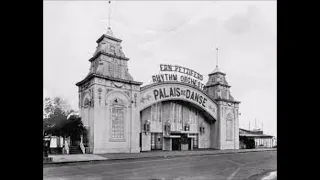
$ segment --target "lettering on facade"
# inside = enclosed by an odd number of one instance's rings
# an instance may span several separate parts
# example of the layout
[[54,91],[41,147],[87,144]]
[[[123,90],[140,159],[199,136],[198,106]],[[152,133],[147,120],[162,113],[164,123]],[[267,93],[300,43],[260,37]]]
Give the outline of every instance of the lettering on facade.
[[200,74],[188,68],[182,67],[183,66],[174,65],[160,64],[160,70],[163,71],[170,71],[182,73],[196,78],[200,80],[201,82],[203,79],[203,75]]
[[[180,82],[184,83],[189,84],[203,90],[203,89],[205,85],[202,83],[203,77],[202,75],[190,69],[176,65],[171,65],[161,64],[160,67],[160,71],[163,72],[173,72],[171,73],[167,73],[163,74],[153,75],[152,78],[153,83],[158,83],[170,81],[169,82],[175,81],[173,82]],[[176,73],[180,73],[183,75],[174,74]]]
[[[189,84],[198,88],[202,90],[204,90],[203,89],[205,85],[199,81],[191,77],[184,75],[178,76],[177,74],[160,74],[158,75],[154,75],[153,74],[152,79],[154,83],[159,83],[169,81],[173,81],[180,82],[184,83]],[[179,80],[178,78],[179,77]]]
[[202,95],[197,93],[192,90],[188,89],[181,89],[178,87],[172,87],[168,88],[161,88],[153,90],[154,98],[155,100],[167,98],[172,97],[178,97],[182,96],[187,99],[189,99],[195,102],[204,107],[206,107],[207,98],[202,96]]

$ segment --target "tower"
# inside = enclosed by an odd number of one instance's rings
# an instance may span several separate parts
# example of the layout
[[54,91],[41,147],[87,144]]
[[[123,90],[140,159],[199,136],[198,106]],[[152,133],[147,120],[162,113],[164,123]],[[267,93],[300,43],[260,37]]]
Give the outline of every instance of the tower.
[[226,80],[226,74],[220,70],[217,64],[213,72],[208,75],[209,77],[208,81],[204,87],[204,91],[218,103],[218,121],[217,121],[219,128],[220,133],[217,133],[220,135],[219,140],[219,149],[239,149],[239,125],[238,112],[240,101],[235,101],[231,94],[230,90],[230,86]]
[[102,153],[127,152],[129,153],[140,152],[139,143],[139,131],[140,133],[139,114],[137,104],[140,94],[140,88],[141,82],[134,81],[128,70],[128,64],[129,58],[124,55],[121,44],[122,40],[116,37],[109,26],[106,32],[96,41],[98,45],[95,52],[89,62],[91,63],[88,75],[81,81],[76,84],[79,89],[79,110],[83,123],[87,129],[86,153]]

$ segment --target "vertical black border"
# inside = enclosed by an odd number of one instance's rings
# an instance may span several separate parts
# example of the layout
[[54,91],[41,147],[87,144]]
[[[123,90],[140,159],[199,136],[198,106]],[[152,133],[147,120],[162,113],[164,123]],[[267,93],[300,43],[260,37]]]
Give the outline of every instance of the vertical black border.
[[319,10],[311,10],[310,6],[306,7],[305,5],[310,5],[309,2],[287,3],[283,0],[277,0],[277,37],[278,41],[277,46],[277,120],[278,149],[277,152],[278,162],[277,167],[278,179],[316,179],[316,177],[312,177],[312,172],[317,172],[311,169],[317,163],[313,157],[318,154],[313,149],[317,150],[317,129],[313,130],[313,128],[317,128],[316,122],[319,118],[315,121],[316,112],[311,109],[316,102],[314,98],[317,93],[313,93],[313,86],[318,81],[311,78],[315,77],[313,73],[320,70],[312,70],[313,65],[309,61],[316,58],[308,56],[312,51],[313,43],[301,42],[307,40],[314,41],[314,37],[308,37],[311,33],[310,25],[315,24],[315,20],[310,22],[311,17],[318,17],[314,15],[308,16],[309,12],[319,12]]
[[[1,33],[3,41],[8,41],[2,44],[7,47],[2,54],[1,69],[2,67],[2,91],[2,101],[6,108],[2,110],[2,130],[3,138],[1,149],[4,150],[2,157],[9,163],[3,163],[5,171],[12,166],[12,171],[7,171],[9,179],[34,179],[43,178],[42,147],[42,126],[43,90],[43,1],[12,1],[9,6],[9,1],[3,2],[2,6],[5,11],[2,16],[5,20],[6,24],[2,26],[2,30],[8,31]],[[15,178],[22,175],[22,178]]]

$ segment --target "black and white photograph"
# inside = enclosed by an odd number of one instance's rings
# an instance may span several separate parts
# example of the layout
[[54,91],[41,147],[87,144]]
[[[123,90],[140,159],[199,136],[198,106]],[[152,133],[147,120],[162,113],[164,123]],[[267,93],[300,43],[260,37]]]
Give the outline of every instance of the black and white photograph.
[[231,1],[227,0],[197,1],[135,1],[43,0],[43,179],[48,180],[243,180],[277,180],[277,0]]

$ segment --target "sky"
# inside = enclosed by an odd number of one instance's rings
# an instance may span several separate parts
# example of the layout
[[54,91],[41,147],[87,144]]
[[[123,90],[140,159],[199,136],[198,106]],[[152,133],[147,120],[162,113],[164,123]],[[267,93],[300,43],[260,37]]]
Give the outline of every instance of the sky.
[[[146,85],[152,82],[152,75],[159,74],[160,64],[175,64],[192,69],[204,76],[203,84],[207,82],[208,74],[213,71],[216,65],[216,54],[215,47],[219,46],[219,68],[226,73],[226,78],[231,87],[231,94],[236,100],[241,102],[239,110],[240,114],[239,119],[240,128],[249,128],[249,121],[251,130],[255,125],[259,128],[263,128],[265,134],[277,136],[277,60],[276,1],[112,1],[111,6],[111,28],[117,38],[122,39],[122,47],[125,54],[130,59],[128,63],[129,72],[133,77],[135,81],[139,81]],[[59,96],[66,99],[74,110],[78,110],[78,89],[75,84],[80,81],[88,74],[90,66],[89,60],[95,51],[97,46],[96,40],[107,31],[108,23],[109,5],[107,1],[44,1],[43,40],[44,45],[43,70],[43,97],[50,97]]]

